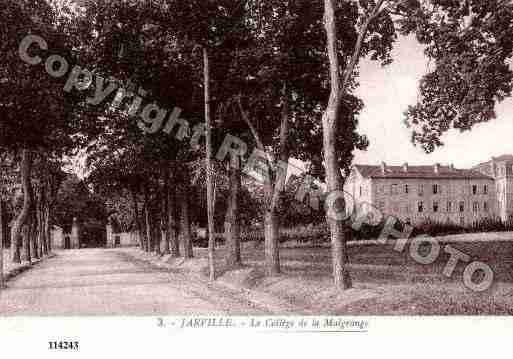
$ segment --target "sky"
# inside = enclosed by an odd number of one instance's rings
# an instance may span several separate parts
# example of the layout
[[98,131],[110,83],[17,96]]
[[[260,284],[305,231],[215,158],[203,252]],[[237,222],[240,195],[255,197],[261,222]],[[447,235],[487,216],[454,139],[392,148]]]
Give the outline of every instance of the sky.
[[376,62],[365,59],[360,63],[360,86],[356,94],[364,101],[365,107],[360,116],[359,132],[367,135],[371,144],[366,151],[355,151],[355,164],[378,164],[382,162],[392,165],[399,165],[405,162],[412,164],[453,164],[459,168],[467,168],[496,156],[504,154],[513,154],[513,99],[509,98],[497,106],[497,118],[487,123],[481,124],[466,132],[452,131],[442,138],[445,146],[430,154],[426,154],[419,148],[414,147],[410,140],[411,132],[403,123],[403,112],[417,101],[419,81],[428,68],[428,62],[424,55],[422,46],[412,37],[400,39],[393,52],[394,63],[385,67]]

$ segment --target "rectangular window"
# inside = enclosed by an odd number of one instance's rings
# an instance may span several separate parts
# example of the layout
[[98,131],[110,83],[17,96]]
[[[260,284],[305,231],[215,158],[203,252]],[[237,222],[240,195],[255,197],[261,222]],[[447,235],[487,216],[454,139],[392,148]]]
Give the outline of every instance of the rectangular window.
[[489,186],[485,185],[484,184],[483,191],[484,194],[488,194],[488,187]]
[[391,194],[393,195],[397,195],[398,193],[398,191],[397,184],[392,184],[391,187]]
[[485,201],[483,204],[483,208],[484,212],[488,212],[488,203]]
[[362,194],[362,186],[360,186],[359,189],[359,195],[361,198]]
[[472,193],[473,195],[477,195],[477,185],[472,185]]
[[418,190],[418,192],[419,196],[423,196],[424,192],[424,188],[423,184],[420,184]]
[[460,212],[464,212],[465,210],[465,205],[463,201],[460,201],[459,204],[459,210]]
[[438,186],[437,184],[433,184],[433,194],[438,194]]
[[438,212],[439,208],[439,204],[436,200],[434,203],[433,201],[433,212],[436,213]]
[[450,201],[447,202],[447,206],[446,208],[447,212],[450,212],[448,213],[452,212],[452,202]]
[[405,211],[405,213],[410,213],[411,211],[411,206],[407,204],[404,209]]
[[409,193],[409,189],[408,184],[405,184],[404,189],[405,194],[408,194]]
[[423,202],[419,202],[418,205],[418,212],[421,213],[424,211],[424,207]]
[[473,212],[478,212],[479,210],[479,203],[477,202],[473,202]]
[[385,202],[383,201],[379,201],[378,203],[378,207],[379,209],[384,210],[385,208]]
[[463,226],[465,225],[465,221],[464,217],[460,217],[460,225]]

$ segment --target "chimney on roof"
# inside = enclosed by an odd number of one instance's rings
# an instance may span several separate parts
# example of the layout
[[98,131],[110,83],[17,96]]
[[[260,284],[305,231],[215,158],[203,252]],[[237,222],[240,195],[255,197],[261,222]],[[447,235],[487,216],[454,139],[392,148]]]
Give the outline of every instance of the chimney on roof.
[[440,172],[440,164],[438,163],[437,162],[434,166],[434,172],[437,174],[441,173]]
[[408,172],[409,166],[407,162],[403,164],[403,172],[406,172],[404,173]]
[[386,173],[387,167],[385,162],[381,162],[381,171],[384,176]]
[[455,168],[454,164],[451,163],[450,165],[450,169],[453,170],[455,170]]

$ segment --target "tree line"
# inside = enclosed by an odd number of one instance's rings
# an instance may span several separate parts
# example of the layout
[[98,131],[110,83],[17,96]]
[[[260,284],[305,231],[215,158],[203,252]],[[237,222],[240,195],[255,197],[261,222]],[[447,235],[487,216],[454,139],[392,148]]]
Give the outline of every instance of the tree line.
[[[365,104],[354,94],[358,84],[359,61],[366,56],[387,66],[392,60],[392,49],[400,36],[415,36],[435,65],[421,80],[419,102],[405,110],[404,120],[412,130],[412,140],[428,152],[443,144],[441,136],[451,128],[469,130],[477,123],[493,119],[495,104],[511,94],[512,73],[507,62],[512,53],[513,6],[509,1],[327,0],[210,0],[95,1],[66,6],[56,1],[8,1],[0,6],[7,31],[2,33],[3,60],[2,85],[2,148],[19,157],[24,203],[16,218],[16,229],[11,237],[15,244],[23,226],[30,227],[29,214],[32,204],[31,185],[33,156],[43,163],[58,163],[64,155],[85,151],[91,188],[106,195],[130,193],[134,222],[143,249],[160,253],[162,237],[164,254],[193,257],[190,214],[195,192],[206,193],[211,276],[216,276],[213,268],[216,196],[222,186],[227,190],[225,233],[228,250],[225,260],[231,265],[241,265],[241,194],[244,188],[262,194],[257,206],[264,226],[266,269],[271,276],[280,273],[279,232],[287,199],[282,165],[294,157],[310,164],[308,172],[326,183],[328,193],[341,192],[356,150],[368,147],[368,139],[357,131],[358,116]],[[18,44],[28,32],[44,37],[61,56],[127,91],[110,94],[110,100],[93,107],[86,100],[88,91],[98,91],[93,82],[87,91],[63,92],[60,80],[44,78],[43,72],[16,59]],[[168,108],[181,108],[191,127],[204,126],[198,147],[188,145],[193,131],[171,138],[171,131],[140,131],[155,122],[141,122],[123,99],[138,96]],[[220,147],[227,134],[266,154],[264,170],[267,181],[260,187],[241,173],[243,156],[232,156],[228,164],[214,161],[212,149]],[[334,284],[340,288],[352,287],[345,245],[348,229],[345,223],[326,217],[331,236]],[[335,201],[335,211],[344,212],[343,199]]]

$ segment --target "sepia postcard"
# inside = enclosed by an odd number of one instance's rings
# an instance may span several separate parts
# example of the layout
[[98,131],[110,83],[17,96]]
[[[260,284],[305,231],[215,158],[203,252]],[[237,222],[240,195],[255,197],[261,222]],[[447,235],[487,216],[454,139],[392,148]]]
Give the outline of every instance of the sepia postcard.
[[454,356],[502,355],[496,342],[513,330],[513,98],[513,0],[0,0],[0,356],[109,355],[280,356],[295,357],[384,355],[383,348],[391,345],[389,338],[403,338],[394,351],[431,358],[443,345]]

